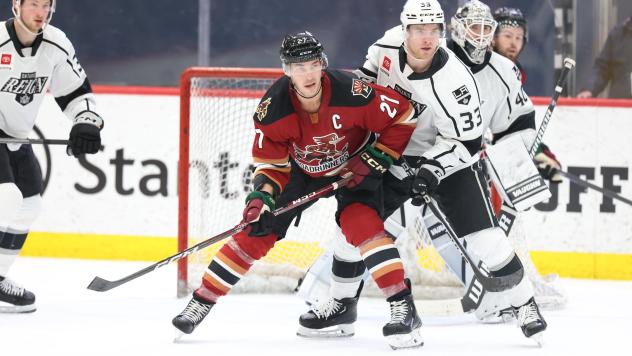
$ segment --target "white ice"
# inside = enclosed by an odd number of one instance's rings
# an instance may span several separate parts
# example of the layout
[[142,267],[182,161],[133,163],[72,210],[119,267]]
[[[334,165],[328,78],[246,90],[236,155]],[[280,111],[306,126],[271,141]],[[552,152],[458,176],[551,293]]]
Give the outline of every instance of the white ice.
[[632,282],[601,281],[566,279],[562,281],[569,295],[569,304],[564,310],[543,312],[549,324],[543,348],[538,348],[533,341],[526,339],[515,324],[479,324],[468,317],[450,318],[424,317],[423,336],[426,344],[420,349],[392,351],[381,334],[381,329],[388,317],[388,306],[383,300],[363,298],[359,305],[359,319],[356,325],[356,335],[350,338],[319,340],[301,338],[295,335],[299,315],[306,310],[305,304],[293,295],[229,295],[222,299],[193,334],[184,336],[179,343],[173,343],[175,332],[170,321],[186,304],[187,300],[175,298],[175,265],[167,266],[103,294],[85,289],[95,275],[114,280],[145,267],[148,263],[115,262],[29,258],[20,257],[11,271],[11,277],[36,293],[38,310],[30,314],[0,314],[0,355],[106,355],[110,356],[139,355],[155,356],[164,355],[195,356],[252,355],[299,356],[368,355],[504,355],[631,355],[630,340],[632,328]]

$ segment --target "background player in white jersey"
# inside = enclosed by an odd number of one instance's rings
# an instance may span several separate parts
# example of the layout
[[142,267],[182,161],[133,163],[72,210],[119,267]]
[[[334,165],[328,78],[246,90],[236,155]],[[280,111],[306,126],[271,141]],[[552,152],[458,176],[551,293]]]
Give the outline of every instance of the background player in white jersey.
[[[525,46],[528,42],[528,22],[519,8],[500,7],[494,11],[493,16],[498,24],[494,36],[492,43],[493,50],[501,55],[510,59],[514,63],[520,74],[520,79],[524,87],[527,80],[526,72],[519,62],[519,58]],[[525,268],[529,273],[535,289],[536,300],[541,308],[562,308],[567,302],[566,294],[560,285],[556,274],[551,274],[540,276],[531,258],[527,254],[522,260]],[[561,182],[562,178],[559,172],[562,166],[556,156],[546,144],[541,143],[534,157],[541,175],[552,184],[557,184]],[[526,232],[520,217],[516,216],[510,231],[510,239],[518,252],[528,252],[526,248]],[[499,216],[508,212],[501,209],[502,199],[492,184],[491,194],[492,203],[499,219],[504,218]]]
[[[409,98],[418,116],[417,127],[403,155],[408,165],[418,171],[413,180],[401,165],[394,165],[384,179],[385,193],[385,218],[407,200],[412,189],[413,202],[420,206],[420,195],[432,193],[452,223],[457,235],[464,238],[470,250],[475,252],[487,265],[493,276],[519,275],[523,273],[522,265],[500,228],[491,207],[484,173],[480,163],[470,163],[481,147],[483,130],[489,122],[482,111],[478,84],[469,70],[452,52],[439,46],[445,34],[443,11],[437,1],[408,0],[401,14],[402,26],[387,31],[384,37],[369,48],[367,60],[359,71],[362,78],[393,88]],[[359,258],[341,244],[335,246],[332,270],[331,299],[322,305],[315,305],[311,311],[301,316],[299,333],[310,330],[309,336],[320,336],[320,330],[354,322],[358,291],[364,269]],[[522,278],[518,284],[502,295],[502,299],[523,313],[537,316],[522,323],[521,327],[526,336],[530,337],[543,331],[546,326],[533,299],[533,290],[527,278]]]
[[[88,153],[96,153],[100,146],[100,132],[104,120],[94,111],[96,107],[89,82],[75,55],[75,50],[63,32],[49,24],[57,1],[47,0],[13,0],[13,12],[16,17],[0,23],[0,138],[27,138],[33,127],[46,92],[50,90],[60,108],[73,122],[67,152],[76,156]],[[0,144],[0,238],[0,312],[29,312],[35,310],[35,295],[22,287],[5,277],[25,242],[29,229],[40,211],[42,186],[42,176],[39,164],[30,145]]]
[[[519,57],[523,51],[525,46],[528,41],[528,22],[519,8],[500,7],[494,11],[493,16],[498,25],[496,29],[492,43],[493,50],[513,61],[519,71],[522,84],[526,84],[527,78],[526,72],[519,61]],[[543,143],[539,147],[536,156],[534,157],[537,162],[540,173],[552,183],[559,183],[563,180],[559,171],[561,168],[561,164],[548,146]]]

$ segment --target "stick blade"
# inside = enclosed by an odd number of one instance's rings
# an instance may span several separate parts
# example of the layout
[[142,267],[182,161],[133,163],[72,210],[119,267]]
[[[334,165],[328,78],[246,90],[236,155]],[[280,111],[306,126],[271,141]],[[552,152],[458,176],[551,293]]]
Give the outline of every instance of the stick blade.
[[90,290],[102,292],[107,291],[117,286],[117,284],[113,282],[104,279],[100,277],[96,276],[91,282],[88,286],[87,289],[91,289]]

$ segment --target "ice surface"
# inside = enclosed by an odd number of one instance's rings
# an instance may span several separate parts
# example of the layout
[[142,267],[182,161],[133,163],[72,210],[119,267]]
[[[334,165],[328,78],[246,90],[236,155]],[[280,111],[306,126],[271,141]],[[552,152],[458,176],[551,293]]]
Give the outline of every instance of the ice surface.
[[0,314],[0,355],[45,355],[106,355],[110,356],[141,355],[157,356],[162,355],[195,356],[250,355],[300,356],[315,355],[419,355],[572,355],[631,355],[629,338],[632,322],[632,310],[629,306],[632,296],[632,282],[599,281],[564,279],[563,284],[568,293],[569,303],[565,310],[543,312],[549,324],[543,348],[538,348],[533,341],[526,339],[515,324],[479,324],[469,316],[448,318],[424,318],[423,336],[426,344],[420,349],[392,351],[381,334],[381,329],[388,317],[388,305],[381,299],[361,298],[355,337],[340,339],[316,340],[301,338],[295,335],[299,315],[306,310],[305,304],[294,295],[231,295],[222,299],[207,318],[192,335],[185,335],[179,343],[173,343],[175,333],[170,321],[186,304],[187,300],[175,298],[175,265],[165,267],[110,291],[101,293],[85,289],[95,275],[108,279],[117,279],[145,267],[148,263],[48,259],[19,257],[9,276],[36,293],[38,310],[30,314]]

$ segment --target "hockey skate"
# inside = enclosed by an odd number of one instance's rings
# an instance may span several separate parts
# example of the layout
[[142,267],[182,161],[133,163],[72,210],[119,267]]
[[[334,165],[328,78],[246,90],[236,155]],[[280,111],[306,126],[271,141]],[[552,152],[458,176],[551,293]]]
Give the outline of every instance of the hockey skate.
[[172,323],[178,331],[176,335],[176,342],[184,334],[191,334],[194,330],[208,314],[211,309],[215,304],[213,303],[206,303],[196,300],[194,296],[185,308],[180,314],[173,318]]
[[36,310],[35,303],[35,295],[31,292],[18,285],[9,279],[4,277],[0,277],[0,313],[24,313],[33,312]]
[[537,342],[540,347],[543,343],[543,331],[547,328],[547,324],[540,312],[538,306],[532,297],[527,303],[515,309],[518,324],[521,328],[523,333],[526,337],[530,338]]
[[353,324],[357,319],[357,305],[359,297],[357,294],[356,297],[339,299],[331,298],[323,304],[316,305],[308,312],[300,316],[299,321],[300,326],[297,332],[297,336],[310,337],[349,337],[354,335],[354,328]]
[[412,295],[410,294],[401,298],[389,301],[391,313],[391,320],[383,328],[383,335],[386,337],[389,344],[393,350],[408,348],[422,347],[424,343],[420,333],[422,322],[416,310]]

